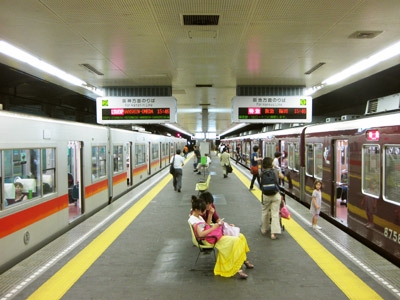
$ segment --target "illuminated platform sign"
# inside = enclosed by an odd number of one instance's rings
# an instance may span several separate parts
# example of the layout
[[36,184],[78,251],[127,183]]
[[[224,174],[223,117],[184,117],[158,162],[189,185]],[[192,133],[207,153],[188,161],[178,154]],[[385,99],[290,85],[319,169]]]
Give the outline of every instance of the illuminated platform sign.
[[237,96],[232,99],[232,122],[261,123],[308,123],[312,121],[312,97],[307,96]]
[[177,103],[175,97],[100,97],[96,99],[97,109],[97,123],[102,124],[135,124],[140,123],[144,124],[157,123],[177,123]]

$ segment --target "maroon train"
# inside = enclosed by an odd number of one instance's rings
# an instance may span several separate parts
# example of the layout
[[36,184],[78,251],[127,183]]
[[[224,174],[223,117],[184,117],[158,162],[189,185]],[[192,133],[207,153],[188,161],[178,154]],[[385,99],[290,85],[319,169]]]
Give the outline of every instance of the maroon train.
[[353,235],[361,239],[396,264],[400,266],[400,113],[394,113],[341,122],[312,125],[222,140],[231,147],[231,156],[236,157],[236,149],[238,149],[242,164],[250,167],[250,156],[254,145],[259,145],[263,157],[272,157],[276,151],[284,153],[285,157],[281,158],[281,163],[285,176],[284,187],[286,192],[292,195],[298,200],[306,205],[310,204],[314,181],[318,179],[323,183],[321,212],[326,217]]

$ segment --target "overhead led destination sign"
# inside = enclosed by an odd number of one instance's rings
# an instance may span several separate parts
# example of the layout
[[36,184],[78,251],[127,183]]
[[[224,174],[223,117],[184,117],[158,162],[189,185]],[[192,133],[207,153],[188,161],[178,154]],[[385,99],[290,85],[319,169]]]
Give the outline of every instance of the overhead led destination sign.
[[232,122],[261,123],[308,123],[312,121],[312,97],[307,96],[237,96],[232,99]]
[[96,99],[97,109],[97,123],[102,124],[123,124],[152,123],[176,123],[177,118],[176,99],[173,97],[100,97]]

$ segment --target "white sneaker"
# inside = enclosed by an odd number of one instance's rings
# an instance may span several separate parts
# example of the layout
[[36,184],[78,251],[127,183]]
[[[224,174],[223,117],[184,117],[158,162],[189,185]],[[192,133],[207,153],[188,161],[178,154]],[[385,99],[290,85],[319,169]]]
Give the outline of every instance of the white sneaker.
[[316,229],[321,230],[323,228],[317,225],[316,226],[315,225]]

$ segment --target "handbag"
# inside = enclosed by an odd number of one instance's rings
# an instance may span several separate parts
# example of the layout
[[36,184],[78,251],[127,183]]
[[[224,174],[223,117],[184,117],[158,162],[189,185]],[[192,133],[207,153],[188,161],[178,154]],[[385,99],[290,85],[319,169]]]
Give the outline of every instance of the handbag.
[[172,175],[176,174],[175,173],[174,163],[175,159],[175,154],[173,160],[173,161],[170,166],[170,172],[168,172]]
[[[223,235],[223,229],[221,226],[208,233],[207,235],[205,238],[205,239],[208,243],[213,244],[217,242]],[[211,228],[212,227],[204,222],[199,222],[201,223],[196,223],[194,227],[194,231],[196,236],[196,238],[198,238],[197,233],[197,226],[199,226],[201,224],[205,224],[204,230],[203,231],[207,230]],[[218,240],[216,241],[215,242],[215,237]],[[206,237],[209,236],[208,238]]]
[[226,166],[227,173],[232,173],[233,169],[232,169],[231,165],[226,165],[225,168]]
[[290,219],[291,217],[291,215],[286,206],[284,201],[282,201],[283,205],[283,206],[280,211],[281,217],[285,218],[286,219]]
[[259,174],[258,165],[254,166],[251,166],[250,173],[254,175],[258,175]]
[[235,227],[230,225],[229,224],[224,222],[223,225],[223,234],[226,235],[237,237],[239,237],[240,233],[240,229],[239,227]]

